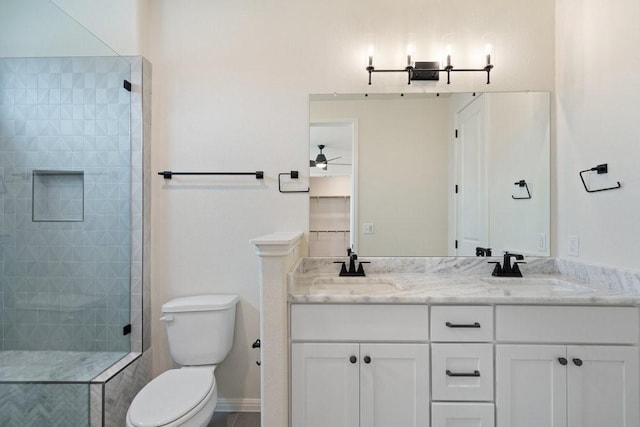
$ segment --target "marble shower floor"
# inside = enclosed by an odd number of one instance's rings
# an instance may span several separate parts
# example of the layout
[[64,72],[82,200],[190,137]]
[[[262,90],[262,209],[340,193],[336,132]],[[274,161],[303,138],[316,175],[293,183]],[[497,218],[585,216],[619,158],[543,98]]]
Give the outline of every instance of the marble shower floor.
[[128,353],[120,352],[84,352],[62,351],[28,351],[9,350],[0,352],[0,382],[88,382]]

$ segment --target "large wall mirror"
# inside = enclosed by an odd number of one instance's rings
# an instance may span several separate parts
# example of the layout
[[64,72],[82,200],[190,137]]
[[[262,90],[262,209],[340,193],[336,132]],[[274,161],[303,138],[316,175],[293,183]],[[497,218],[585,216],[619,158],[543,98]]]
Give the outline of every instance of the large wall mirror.
[[353,247],[360,256],[477,256],[477,248],[490,248],[495,256],[507,250],[533,256],[550,256],[550,131],[549,94],[545,92],[487,93],[312,95],[310,99],[310,221],[309,239],[311,256],[344,256],[348,247]]

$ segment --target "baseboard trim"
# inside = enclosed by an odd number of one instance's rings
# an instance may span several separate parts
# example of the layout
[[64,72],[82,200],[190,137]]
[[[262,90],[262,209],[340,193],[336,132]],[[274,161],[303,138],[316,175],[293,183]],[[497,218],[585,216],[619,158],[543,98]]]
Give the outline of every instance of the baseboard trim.
[[261,412],[261,399],[229,399],[219,398],[215,408],[215,412]]

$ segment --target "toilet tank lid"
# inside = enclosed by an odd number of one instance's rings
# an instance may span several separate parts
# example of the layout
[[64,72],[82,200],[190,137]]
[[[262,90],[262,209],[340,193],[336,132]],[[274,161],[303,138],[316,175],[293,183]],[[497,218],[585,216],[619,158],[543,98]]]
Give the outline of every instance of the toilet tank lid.
[[215,310],[222,310],[230,308],[236,305],[240,297],[237,295],[199,295],[195,296],[183,297],[173,299],[162,305],[162,312],[166,313],[177,312],[208,311]]

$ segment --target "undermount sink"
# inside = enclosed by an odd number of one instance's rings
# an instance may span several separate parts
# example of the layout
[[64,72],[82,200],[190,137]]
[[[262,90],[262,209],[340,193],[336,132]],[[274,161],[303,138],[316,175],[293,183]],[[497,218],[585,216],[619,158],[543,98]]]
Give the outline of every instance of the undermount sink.
[[334,278],[318,278],[313,281],[311,289],[312,292],[340,292],[357,293],[382,292],[394,290],[399,288],[391,280],[365,277],[338,277]]
[[480,280],[483,282],[492,285],[510,287],[536,287],[540,288],[543,287],[552,288],[556,290],[560,290],[564,289],[568,290],[583,289],[589,289],[584,286],[576,283],[557,278],[533,278],[494,277],[490,278],[484,278]]

